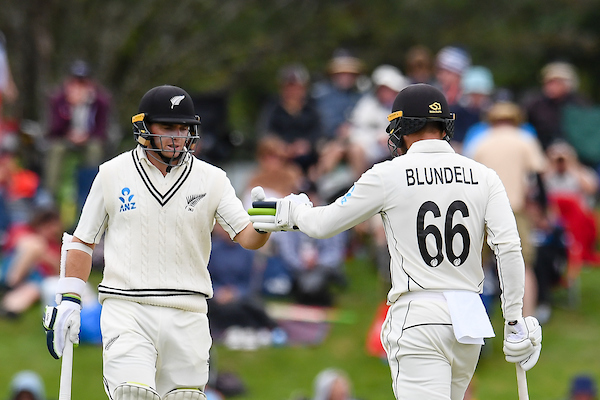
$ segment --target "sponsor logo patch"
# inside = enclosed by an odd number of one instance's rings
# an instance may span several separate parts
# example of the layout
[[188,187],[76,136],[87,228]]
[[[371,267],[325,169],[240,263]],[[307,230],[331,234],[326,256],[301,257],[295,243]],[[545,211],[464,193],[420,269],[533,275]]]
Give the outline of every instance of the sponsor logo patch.
[[431,104],[430,103],[429,108],[431,113],[442,113],[442,107],[440,103],[439,102],[435,102]]
[[352,195],[352,191],[353,192],[355,188],[354,184],[347,193],[341,198],[340,203],[342,205],[344,205]]
[[121,195],[123,196],[119,196],[119,199],[121,203],[120,208],[120,212],[123,212],[136,209],[136,204],[134,200],[133,202],[134,196],[135,195],[131,194],[131,190],[127,187],[126,187],[121,190]]

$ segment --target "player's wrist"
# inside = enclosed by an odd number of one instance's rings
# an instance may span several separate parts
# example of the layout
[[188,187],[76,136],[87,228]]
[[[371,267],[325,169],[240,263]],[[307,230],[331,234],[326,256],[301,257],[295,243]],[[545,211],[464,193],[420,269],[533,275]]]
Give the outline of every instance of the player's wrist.
[[63,300],[65,295],[75,296],[81,300],[81,296],[85,289],[86,283],[85,281],[79,278],[75,277],[61,277],[57,283],[56,292],[56,303],[59,304]]
[[67,301],[78,305],[81,306],[82,300],[81,302],[81,298],[79,295],[72,293],[68,293],[66,294],[62,294],[61,299],[62,300],[61,303]]

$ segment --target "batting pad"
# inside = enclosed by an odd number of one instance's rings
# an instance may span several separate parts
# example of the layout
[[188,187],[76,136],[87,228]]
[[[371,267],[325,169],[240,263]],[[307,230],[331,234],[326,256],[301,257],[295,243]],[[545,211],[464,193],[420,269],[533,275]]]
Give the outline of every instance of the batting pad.
[[125,383],[118,386],[115,390],[114,396],[115,400],[161,400],[159,395],[154,390],[147,386],[142,385],[133,383]]
[[163,400],[207,400],[206,395],[201,391],[197,389],[176,389],[168,393],[167,393]]

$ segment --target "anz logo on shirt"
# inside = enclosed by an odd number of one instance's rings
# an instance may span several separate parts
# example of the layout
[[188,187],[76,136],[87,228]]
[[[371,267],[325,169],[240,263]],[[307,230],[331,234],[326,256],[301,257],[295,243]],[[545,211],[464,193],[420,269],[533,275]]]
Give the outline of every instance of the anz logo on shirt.
[[342,197],[340,201],[341,205],[344,205],[352,195],[353,190],[354,192],[355,186],[353,185],[346,194]]
[[131,190],[127,187],[126,187],[121,190],[121,192],[122,196],[118,196],[121,203],[120,208],[120,212],[137,209],[136,208],[136,203],[133,201],[134,195],[129,193],[131,193]]

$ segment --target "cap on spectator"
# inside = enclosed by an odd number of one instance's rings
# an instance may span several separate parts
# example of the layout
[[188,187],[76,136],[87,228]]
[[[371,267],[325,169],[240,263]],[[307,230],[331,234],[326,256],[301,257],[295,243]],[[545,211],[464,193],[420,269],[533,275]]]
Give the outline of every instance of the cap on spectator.
[[494,82],[492,73],[488,68],[481,66],[474,66],[469,68],[468,68],[462,77],[461,82],[463,93],[468,94],[473,94],[471,93],[488,95],[492,94],[494,87]]
[[327,71],[329,74],[344,73],[360,74],[364,68],[363,62],[359,59],[351,54],[348,50],[343,49],[339,49],[334,52],[333,56],[329,62],[327,66]]
[[565,62],[551,62],[543,67],[541,72],[543,83],[555,79],[561,79],[567,82],[571,89],[576,89],[578,86],[578,76],[573,65],[569,63]]
[[464,49],[454,46],[446,46],[439,51],[436,57],[436,62],[437,68],[446,70],[462,75],[471,64],[471,59],[469,54]]
[[430,69],[432,62],[432,54],[429,48],[422,45],[415,45],[409,49],[406,55],[406,66],[410,69],[414,68],[421,69]]
[[78,59],[73,62],[70,67],[70,74],[75,77],[80,78],[86,78],[90,76],[90,68],[87,62],[83,61],[85,60]]
[[592,377],[585,375],[579,375],[572,379],[571,385],[570,396],[579,395],[583,394],[588,395],[595,397],[597,393],[596,385],[594,380]]
[[567,142],[563,139],[557,139],[550,144],[546,150],[548,157],[551,161],[555,161],[561,159],[567,159],[571,160],[573,159],[577,159],[577,154],[574,148]]
[[45,400],[45,390],[43,382],[40,376],[35,372],[29,370],[25,370],[16,374],[11,381],[11,399],[16,397],[19,393],[28,392],[32,394],[35,400]]
[[501,122],[508,122],[516,126],[521,125],[524,121],[524,116],[522,111],[520,107],[516,104],[512,102],[504,101],[500,101],[492,105],[488,111],[486,116],[487,120],[490,124]]
[[280,84],[290,83],[294,83],[307,84],[310,78],[308,70],[301,64],[290,64],[281,68],[278,75],[278,80]]
[[347,390],[350,390],[350,381],[346,373],[340,369],[332,368],[327,368],[319,373],[315,378],[313,383],[314,387],[314,393],[313,400],[326,400],[331,398],[331,394],[333,386],[337,380],[343,380],[348,386]]
[[372,76],[372,80],[375,86],[386,86],[395,91],[399,92],[409,84],[408,80],[404,76],[399,69],[391,65],[384,64],[379,66],[373,71]]

